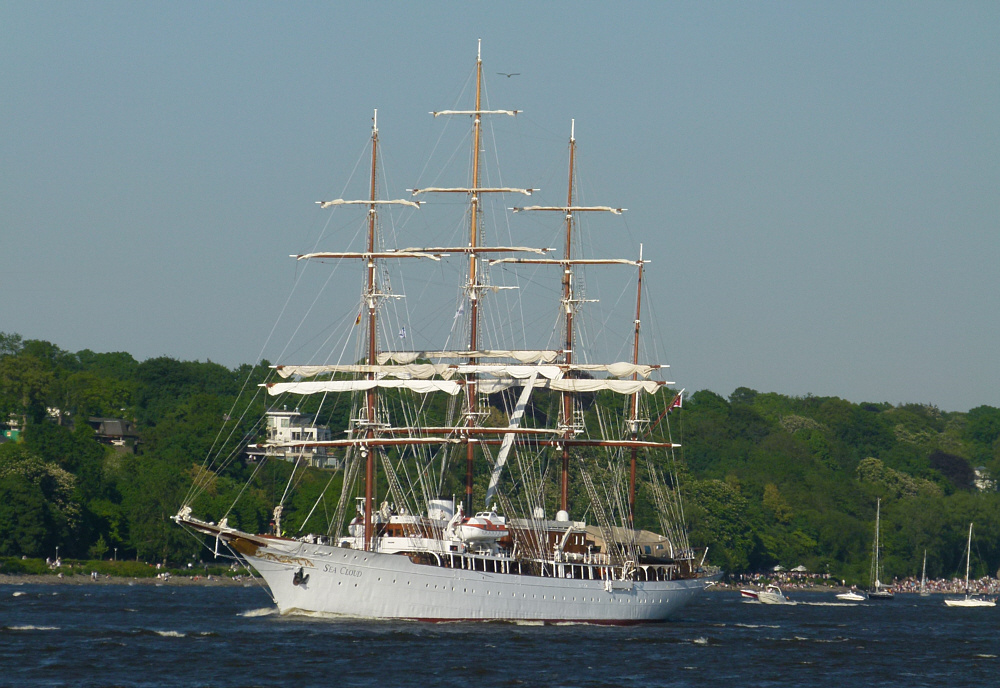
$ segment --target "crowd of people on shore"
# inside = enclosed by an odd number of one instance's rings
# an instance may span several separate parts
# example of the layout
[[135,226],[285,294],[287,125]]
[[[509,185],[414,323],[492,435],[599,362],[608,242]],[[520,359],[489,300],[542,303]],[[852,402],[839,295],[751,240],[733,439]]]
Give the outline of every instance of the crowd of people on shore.
[[[829,574],[780,571],[772,572],[734,575],[730,578],[728,587],[739,589],[748,587],[763,588],[770,584],[776,584],[786,590],[813,590],[825,588],[836,589],[849,587],[845,581],[836,579]],[[966,593],[964,578],[928,579],[923,590],[932,593],[957,594]],[[1000,595],[1000,580],[989,576],[969,581],[969,594]],[[894,579],[889,586],[891,590],[898,593],[921,593],[921,581],[919,577],[907,577],[900,579]]]
[[[924,588],[926,592],[937,593],[962,594],[966,593],[964,578],[927,580]],[[985,577],[978,579],[969,579],[969,594],[987,595],[1000,594],[1000,580],[990,577]],[[921,579],[914,577],[908,577],[897,581],[893,580],[892,588],[895,592],[906,593],[921,593]]]

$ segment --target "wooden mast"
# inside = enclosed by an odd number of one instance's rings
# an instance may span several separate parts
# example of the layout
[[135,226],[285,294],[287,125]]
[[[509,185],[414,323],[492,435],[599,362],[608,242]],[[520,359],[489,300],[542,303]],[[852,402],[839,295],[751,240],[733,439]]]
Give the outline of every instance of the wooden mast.
[[[482,110],[482,64],[480,39],[477,52],[475,108],[471,111],[451,110],[432,112],[432,116],[451,115],[469,115],[473,116],[472,159],[472,181],[468,188],[435,188],[412,189],[414,195],[424,193],[464,193],[469,195],[470,209],[469,240],[467,247],[456,248],[454,252],[463,252],[469,255],[467,291],[470,304],[469,362],[475,364],[480,358],[474,354],[479,350],[479,296],[483,286],[479,281],[478,270],[479,252],[503,252],[536,251],[525,247],[479,247],[479,207],[482,193],[519,193],[530,195],[535,189],[502,187],[490,188],[480,187],[480,156],[482,121],[482,115],[502,115],[517,116],[518,110]],[[466,479],[464,505],[467,513],[472,512],[472,499],[474,476],[474,443],[468,443],[468,436],[477,424],[477,373],[470,373],[466,376],[465,417],[464,427],[468,430],[463,441],[467,442],[466,453]]]
[[[564,266],[563,277],[563,301],[565,313],[566,325],[564,348],[564,360],[567,365],[573,364],[574,334],[572,291],[572,265],[568,263]],[[560,510],[568,512],[568,488],[569,454],[568,446],[564,445],[562,451],[560,486]],[[569,154],[568,188],[566,205],[568,209],[573,207],[574,169],[575,165],[575,120],[571,120],[571,130]],[[565,391],[562,395],[562,410],[565,440],[573,436],[573,395]],[[569,210],[565,216],[565,241],[564,258],[571,261],[573,213]]]
[[[624,209],[605,206],[574,206],[573,201],[575,162],[575,120],[571,120],[567,200],[565,207],[551,206],[537,206],[514,208],[514,212],[525,211],[555,211],[564,213],[565,221],[565,233],[564,254],[562,260],[540,260],[506,259],[502,262],[550,264],[559,264],[563,269],[563,292],[562,297],[565,321],[564,361],[567,366],[572,366],[574,353],[575,329],[574,317],[576,304],[580,301],[574,298],[573,287],[573,265],[593,263],[625,263],[632,264],[632,261],[612,260],[575,260],[572,256],[572,234],[574,217],[577,212],[599,211],[620,214]],[[568,512],[569,456],[568,448],[576,432],[573,416],[574,412],[574,398],[572,392],[563,392],[561,397],[562,435],[560,485],[560,509]]]
[[[478,257],[474,249],[478,246],[478,222],[481,127],[481,92],[482,72],[481,39],[477,49],[475,108],[473,134],[472,178],[471,183],[469,245],[473,250],[469,252],[469,279],[467,287],[469,291],[470,313],[469,351],[478,351],[478,276],[477,272]],[[467,515],[473,513],[474,453],[474,444],[466,442],[466,453],[465,510]],[[466,394],[466,426],[470,428],[476,424],[476,375],[467,377]],[[469,363],[475,363],[477,359],[470,356]]]
[[[642,256],[642,247],[640,244],[637,285],[636,311],[634,323],[633,364],[638,364],[640,334],[642,283],[644,263]],[[628,517],[630,526],[634,528],[636,481],[637,448],[633,447],[631,451],[629,482],[629,506]],[[632,397],[631,418],[631,437],[633,441],[638,439],[639,430],[638,413],[638,392]],[[633,373],[632,380],[638,380],[637,374]]]
[[[373,115],[371,169],[368,220],[367,249],[368,253],[365,292],[368,310],[368,365],[373,366],[377,364],[377,313],[376,284],[376,262],[374,256],[377,213],[376,209],[377,177],[377,152],[378,144],[377,109]],[[370,447],[362,447],[362,452],[365,458],[364,550],[373,550],[373,522],[375,471],[374,449]],[[367,425],[366,438],[374,440],[375,432],[376,404],[376,390],[374,387],[366,392],[366,421]],[[368,379],[374,379],[374,373],[368,373]]]

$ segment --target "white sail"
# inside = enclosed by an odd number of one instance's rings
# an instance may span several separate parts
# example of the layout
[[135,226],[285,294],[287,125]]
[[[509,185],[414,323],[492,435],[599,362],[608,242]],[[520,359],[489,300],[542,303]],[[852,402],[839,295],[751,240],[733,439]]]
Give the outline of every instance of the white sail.
[[[305,395],[364,391],[374,389],[405,389],[421,394],[440,392],[452,395],[458,395],[469,382],[465,380],[433,380],[378,378],[373,379],[309,381],[302,381],[282,383],[267,383],[263,385],[271,396],[291,393]],[[536,382],[535,387],[567,392],[591,392],[610,391],[619,394],[628,395],[644,392],[648,394],[655,394],[667,382],[648,380],[585,379],[556,379]],[[516,380],[512,378],[507,380],[479,380],[474,383],[478,391],[485,394],[494,394],[515,386]]]
[[499,378],[508,377],[524,379],[536,374],[551,380],[563,377],[567,371],[605,372],[613,377],[622,378],[636,375],[647,380],[653,371],[666,366],[650,365],[639,365],[626,362],[607,364],[540,365],[535,366],[500,364],[428,364],[380,365],[349,364],[329,365],[279,365],[273,367],[278,375],[286,379],[292,377],[314,377],[319,375],[344,373],[359,374],[370,374],[380,377],[389,377],[405,379],[427,379],[438,377],[448,380],[457,375],[487,375]]
[[460,359],[473,358],[477,359],[486,358],[510,358],[523,363],[551,363],[557,360],[564,352],[553,350],[478,350],[474,351],[452,350],[429,350],[425,351],[405,351],[379,352],[377,359],[381,365],[391,361],[399,363],[411,363],[419,359]]

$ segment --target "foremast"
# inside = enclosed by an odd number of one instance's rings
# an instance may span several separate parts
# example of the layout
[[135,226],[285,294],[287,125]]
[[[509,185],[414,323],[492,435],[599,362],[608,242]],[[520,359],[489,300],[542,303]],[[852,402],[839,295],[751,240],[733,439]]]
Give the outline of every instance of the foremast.
[[[361,201],[338,199],[332,201],[318,202],[321,208],[343,205],[366,205],[368,210],[366,250],[363,254],[349,253],[317,253],[292,256],[298,259],[325,258],[352,258],[365,260],[366,266],[362,308],[367,310],[366,360],[373,371],[378,361],[378,312],[381,299],[386,295],[380,293],[377,278],[377,263],[380,258],[393,257],[421,257],[438,259],[440,255],[418,251],[380,253],[376,251],[378,228],[378,206],[383,205],[402,205],[419,208],[419,204],[407,199],[379,200],[377,179],[379,142],[377,120],[377,111],[375,109],[372,120],[369,198]],[[359,450],[365,460],[365,476],[363,518],[364,550],[374,550],[374,507],[376,434],[377,426],[378,387],[373,384],[365,392],[364,412],[357,422],[366,441],[359,445]],[[366,380],[374,381],[376,376],[374,372],[367,372]]]

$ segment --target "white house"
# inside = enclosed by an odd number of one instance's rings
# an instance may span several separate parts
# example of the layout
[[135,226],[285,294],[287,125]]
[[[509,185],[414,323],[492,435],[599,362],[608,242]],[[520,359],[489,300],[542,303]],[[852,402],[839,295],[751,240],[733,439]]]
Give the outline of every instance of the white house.
[[337,460],[327,452],[327,447],[285,447],[272,445],[303,441],[310,442],[331,440],[331,430],[325,425],[316,425],[313,417],[301,414],[297,409],[293,411],[273,409],[266,411],[266,443],[261,445],[251,445],[246,452],[251,459],[258,459],[265,456],[294,461],[301,459],[311,466],[319,468],[336,468]]

